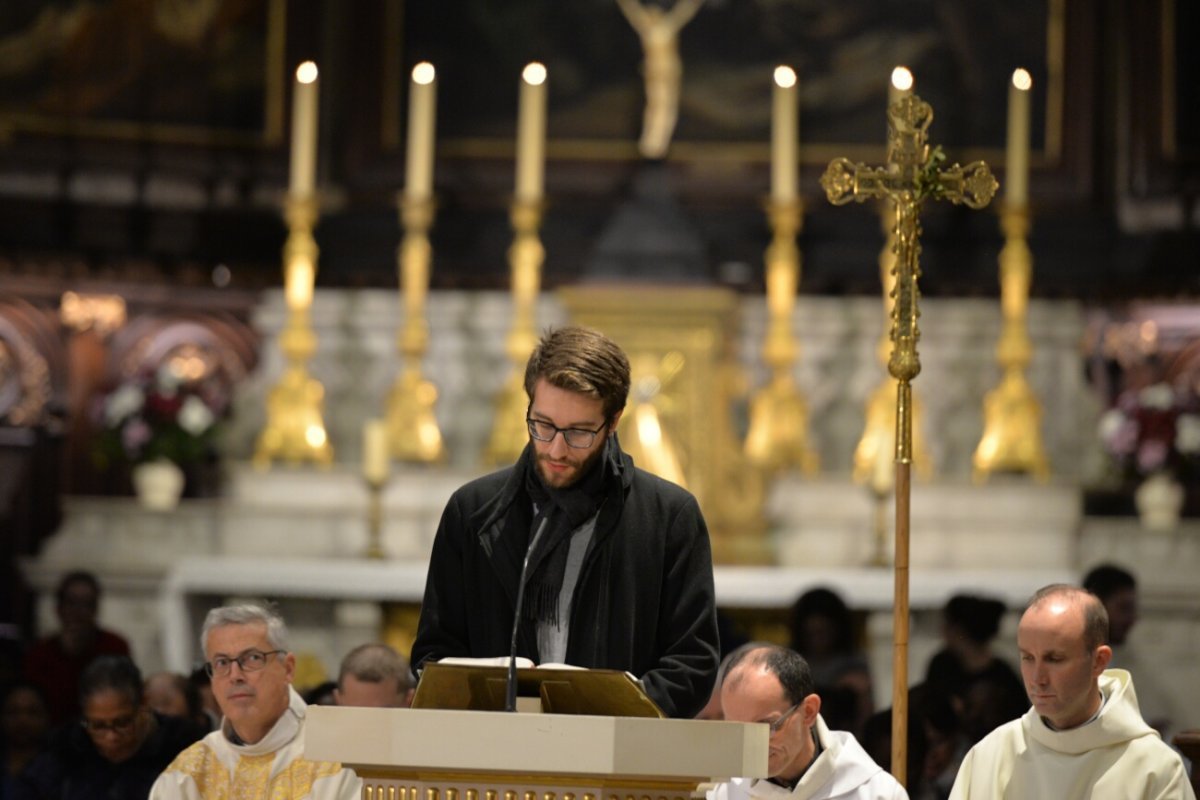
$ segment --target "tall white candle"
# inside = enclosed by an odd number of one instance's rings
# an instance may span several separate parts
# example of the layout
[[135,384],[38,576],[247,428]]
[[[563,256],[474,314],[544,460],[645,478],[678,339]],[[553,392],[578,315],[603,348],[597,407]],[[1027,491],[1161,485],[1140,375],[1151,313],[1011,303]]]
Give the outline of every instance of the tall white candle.
[[518,201],[537,201],[541,199],[543,191],[544,149],[546,121],[546,85],[547,73],[545,67],[537,62],[532,62],[523,69],[519,95],[517,139],[515,196]]
[[304,61],[296,70],[293,97],[289,193],[297,197],[307,196],[313,193],[316,167],[318,88],[318,67],[313,61]]
[[409,200],[419,201],[428,199],[432,193],[433,161],[436,97],[436,71],[430,62],[420,62],[412,70],[410,89],[405,194]]
[[1032,85],[1030,73],[1024,69],[1018,69],[1014,71],[1009,87],[1006,165],[1005,174],[1006,182],[1006,203],[1011,206],[1024,206],[1028,201],[1028,187],[1030,122],[1029,96]]
[[363,472],[367,480],[381,484],[387,477],[390,469],[386,422],[381,419],[370,419],[364,424],[363,433]]
[[[914,79],[912,72],[905,66],[896,66],[891,74],[888,86],[888,100],[887,113],[890,115],[891,108],[899,101],[905,97],[912,94]],[[885,130],[885,140],[890,151],[891,144],[890,139],[890,116],[887,116],[888,121]]]
[[791,67],[779,66],[774,72],[771,133],[771,196],[773,201],[783,203],[792,201],[796,198],[797,172],[798,117],[797,104],[797,75]]
[[912,93],[914,78],[912,73],[906,66],[896,66],[892,71],[888,87],[888,109],[903,97]]

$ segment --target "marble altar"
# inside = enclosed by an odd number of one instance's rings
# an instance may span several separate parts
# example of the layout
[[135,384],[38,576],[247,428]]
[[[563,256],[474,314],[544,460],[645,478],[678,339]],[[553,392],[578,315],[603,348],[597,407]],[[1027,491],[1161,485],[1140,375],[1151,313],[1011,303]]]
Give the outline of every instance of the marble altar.
[[[263,594],[279,600],[293,630],[293,648],[316,657],[330,673],[350,646],[379,637],[383,601],[416,602],[423,586],[424,564],[444,502],[458,485],[486,470],[479,459],[491,425],[491,399],[510,368],[502,348],[510,309],[505,293],[434,292],[429,299],[430,347],[424,372],[441,390],[437,413],[451,458],[443,468],[396,467],[383,495],[385,562],[367,562],[366,488],[360,475],[362,423],[380,413],[399,364],[393,341],[400,308],[394,292],[317,291],[312,314],[320,343],[310,368],[327,390],[328,425],[337,460],[329,469],[279,467],[259,474],[246,463],[263,417],[263,396],[283,365],[277,347],[265,347],[260,369],[244,387],[227,438],[226,491],[220,499],[185,501],[175,513],[146,512],[127,499],[67,497],[63,526],[22,569],[39,594],[39,624],[53,628],[52,588],[63,571],[84,566],[97,572],[106,588],[101,621],[127,634],[143,669],[186,668],[196,659],[198,618],[209,604]],[[1181,687],[1174,700],[1179,722],[1200,722],[1200,696],[1189,691],[1200,634],[1200,525],[1190,522],[1167,535],[1142,531],[1134,518],[1084,519],[1080,488],[1100,464],[1094,427],[1099,408],[1084,383],[1079,350],[1084,321],[1078,303],[1033,301],[1028,318],[1036,354],[1027,374],[1045,409],[1045,442],[1054,475],[1049,483],[998,475],[983,487],[970,484],[970,459],[981,432],[983,395],[997,380],[993,351],[1001,323],[995,301],[930,298],[923,302],[922,374],[913,385],[924,404],[935,476],[913,488],[911,675],[917,680],[939,640],[938,607],[956,590],[1001,596],[1015,610],[1034,588],[1054,580],[1073,580],[1102,559],[1123,562],[1141,576],[1143,617],[1131,646],[1152,650],[1163,685]],[[780,568],[718,567],[718,602],[730,609],[782,610],[806,587],[832,585],[855,607],[869,611],[867,638],[878,702],[886,703],[890,684],[891,573],[870,565],[875,548],[873,500],[848,478],[865,399],[883,375],[874,353],[883,322],[877,298],[799,298],[792,325],[802,350],[795,377],[810,401],[812,438],[820,450],[822,474],[808,479],[790,473],[773,479],[766,505],[768,542]],[[740,298],[741,325],[734,347],[748,390],[766,377],[759,357],[766,316],[762,298]],[[269,292],[259,310],[256,324],[270,342],[285,318],[281,295]],[[546,293],[539,302],[539,325],[566,321],[558,296]],[[1002,628],[999,652],[1015,660],[1014,612]],[[743,424],[744,407],[729,410]]]

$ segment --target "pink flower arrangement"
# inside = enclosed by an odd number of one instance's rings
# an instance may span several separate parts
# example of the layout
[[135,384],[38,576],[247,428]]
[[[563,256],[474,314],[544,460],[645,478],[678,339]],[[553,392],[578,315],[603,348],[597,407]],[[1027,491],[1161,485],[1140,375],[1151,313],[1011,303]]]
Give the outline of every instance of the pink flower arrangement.
[[119,386],[100,401],[97,415],[103,429],[99,437],[96,455],[99,466],[104,468],[117,461],[142,462],[163,459],[182,465],[203,460],[214,452],[217,422],[228,409],[229,397],[217,381],[188,381],[176,373],[169,361],[152,374],[143,374]]
[[1157,472],[1168,471],[1183,477],[1200,463],[1200,404],[1193,393],[1179,390],[1164,382],[1159,382],[1141,389],[1122,391],[1113,407],[1102,416],[1099,425],[1099,434],[1105,450],[1125,473],[1133,477],[1143,478]]

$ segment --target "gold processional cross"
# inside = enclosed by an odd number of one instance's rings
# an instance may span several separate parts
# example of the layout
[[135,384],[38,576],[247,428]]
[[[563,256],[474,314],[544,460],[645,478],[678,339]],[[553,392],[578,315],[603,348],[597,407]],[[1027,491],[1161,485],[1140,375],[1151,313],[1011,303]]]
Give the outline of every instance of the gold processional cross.
[[895,448],[895,581],[892,753],[892,773],[904,785],[906,778],[908,616],[909,612],[909,509],[912,456],[912,381],[921,370],[918,352],[920,212],[926,199],[940,199],[978,209],[988,205],[999,185],[984,161],[941,168],[945,157],[939,145],[931,151],[926,134],[933,117],[932,106],[910,93],[889,106],[887,165],[873,168],[841,157],[831,161],[820,182],[834,206],[880,198],[895,206],[896,259],[890,334],[892,349],[888,364],[889,373],[898,381]]

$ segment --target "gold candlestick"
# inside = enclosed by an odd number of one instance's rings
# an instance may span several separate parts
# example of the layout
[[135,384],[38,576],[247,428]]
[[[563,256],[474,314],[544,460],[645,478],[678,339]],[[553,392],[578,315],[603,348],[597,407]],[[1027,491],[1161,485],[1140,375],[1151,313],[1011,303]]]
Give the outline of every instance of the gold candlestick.
[[1042,409],[1025,376],[1025,371],[1032,358],[1032,344],[1027,329],[1027,312],[1032,269],[1032,255],[1025,239],[1030,225],[1028,207],[1023,205],[1005,205],[1001,215],[1001,225],[1005,235],[1005,243],[999,255],[1003,330],[996,348],[996,357],[1003,374],[1000,384],[988,393],[983,403],[984,431],[973,457],[973,478],[976,483],[983,483],[991,472],[1003,470],[1031,473],[1043,482],[1049,478],[1049,465],[1044,449],[1041,431]]
[[509,214],[516,238],[508,251],[512,279],[513,318],[511,329],[506,339],[506,352],[512,365],[510,376],[496,398],[492,431],[484,455],[485,462],[492,464],[507,463],[516,459],[528,441],[528,433],[524,419],[528,401],[524,386],[524,367],[536,343],[535,318],[536,304],[540,290],[540,274],[545,252],[538,235],[542,213],[542,203],[537,200],[524,200],[518,197],[514,201]]
[[374,477],[366,477],[365,481],[368,491],[367,525],[368,541],[364,554],[364,558],[380,560],[386,557],[382,542],[382,493],[387,480]]
[[364,556],[369,559],[384,559],[383,544],[383,489],[391,472],[391,464],[388,457],[388,427],[383,420],[367,420],[366,425],[362,426],[362,477],[367,483],[367,547]]
[[363,475],[368,491],[367,527],[368,533],[368,543],[364,554],[366,558],[381,559],[385,557],[382,542],[382,492],[389,478],[390,472],[388,433],[386,424],[383,420],[373,419],[367,421],[363,428]]
[[324,387],[308,373],[307,364],[316,350],[316,336],[311,326],[310,315],[318,251],[312,232],[317,215],[317,199],[312,193],[303,196],[289,195],[285,202],[285,216],[289,230],[283,253],[285,269],[285,297],[288,309],[288,321],[280,336],[280,346],[287,361],[283,376],[267,395],[267,422],[257,441],[253,464],[264,469],[276,458],[293,463],[312,462],[327,465],[332,462],[333,454],[323,419]]
[[428,344],[428,327],[425,310],[429,279],[431,250],[427,234],[434,215],[434,205],[431,199],[404,195],[399,198],[401,220],[405,233],[397,254],[399,265],[405,320],[397,336],[397,347],[403,362],[403,367],[389,394],[387,406],[387,426],[391,453],[397,460],[420,463],[436,463],[445,459],[444,441],[434,412],[438,395],[437,388],[422,376],[421,366]]
[[747,457],[759,467],[770,470],[799,467],[807,474],[815,474],[819,464],[818,456],[808,443],[808,407],[793,378],[793,366],[798,357],[799,346],[790,330],[800,272],[800,254],[795,241],[802,223],[802,202],[794,197],[787,199],[771,199],[766,206],[774,238],[765,253],[767,301],[769,318],[763,349],[763,359],[771,370],[771,378],[751,399],[750,424],[744,447]]

